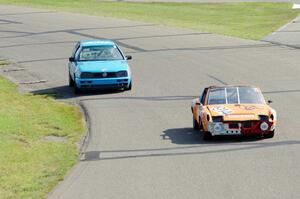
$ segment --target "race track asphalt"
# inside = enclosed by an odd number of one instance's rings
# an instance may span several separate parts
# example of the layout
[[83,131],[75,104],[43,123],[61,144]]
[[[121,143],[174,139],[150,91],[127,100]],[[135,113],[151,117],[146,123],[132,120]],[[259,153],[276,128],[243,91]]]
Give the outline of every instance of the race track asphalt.
[[[201,198],[214,199],[224,198],[249,199],[297,199],[300,194],[300,125],[299,121],[300,83],[300,49],[265,42],[246,40],[203,32],[168,27],[152,24],[92,16],[0,5],[0,56],[17,62],[12,71],[1,72],[16,82],[20,83],[21,87],[35,93],[59,92],[59,99],[81,102],[89,114],[91,128],[89,139],[81,159],[66,178],[48,197],[52,199],[151,199],[155,198],[170,199],[197,199]],[[235,84],[255,84],[261,87],[266,98],[275,101],[272,105],[277,111],[279,116],[279,125],[274,139],[219,139],[208,142],[203,142],[200,133],[192,130],[192,116],[190,110],[191,100],[198,95],[203,88],[208,85]],[[76,96],[67,85],[67,59],[70,55],[74,44],[78,39],[110,38],[115,39],[126,53],[133,56],[131,63],[134,79],[133,90],[128,92],[94,92]]]
[[264,38],[261,40],[265,41],[280,45],[284,45],[299,49],[300,49],[300,16],[293,20],[277,30],[272,33],[268,35]]

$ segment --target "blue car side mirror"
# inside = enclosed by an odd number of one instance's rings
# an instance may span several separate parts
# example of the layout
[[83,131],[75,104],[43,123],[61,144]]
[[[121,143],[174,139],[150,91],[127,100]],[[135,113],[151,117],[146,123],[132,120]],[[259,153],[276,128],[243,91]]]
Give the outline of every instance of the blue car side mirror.
[[130,56],[129,54],[127,57],[126,55],[126,60],[131,60],[132,58],[131,54]]

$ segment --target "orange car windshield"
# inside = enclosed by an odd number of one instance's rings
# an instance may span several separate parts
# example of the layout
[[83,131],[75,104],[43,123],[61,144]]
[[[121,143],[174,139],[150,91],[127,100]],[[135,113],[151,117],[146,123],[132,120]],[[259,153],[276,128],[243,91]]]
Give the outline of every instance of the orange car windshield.
[[217,104],[265,104],[265,101],[261,92],[259,89],[251,87],[227,87],[223,88],[217,88],[211,89],[209,90],[207,103],[208,105]]

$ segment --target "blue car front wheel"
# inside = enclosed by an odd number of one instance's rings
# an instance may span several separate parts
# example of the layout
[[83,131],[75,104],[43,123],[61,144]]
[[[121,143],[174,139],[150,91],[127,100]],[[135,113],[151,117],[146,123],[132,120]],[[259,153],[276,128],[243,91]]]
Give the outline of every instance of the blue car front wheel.
[[81,90],[78,86],[75,80],[74,83],[74,93],[76,94],[80,94],[81,92]]
[[69,75],[69,87],[74,87],[74,83],[75,84],[73,79],[72,78],[70,74]]
[[125,90],[131,90],[132,88],[132,80],[127,88],[126,86],[124,89]]

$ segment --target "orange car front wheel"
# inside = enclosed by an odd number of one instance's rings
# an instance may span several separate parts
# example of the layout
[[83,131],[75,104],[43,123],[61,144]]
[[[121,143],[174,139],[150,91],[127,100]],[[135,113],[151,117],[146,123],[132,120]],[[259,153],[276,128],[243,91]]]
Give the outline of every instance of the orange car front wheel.
[[275,133],[275,130],[271,131],[266,134],[264,134],[264,138],[273,138]]
[[203,130],[203,140],[211,140],[213,136],[212,135],[209,131],[204,132]]
[[198,124],[197,119],[196,121],[193,115],[193,129],[195,130],[199,130],[199,122]]

